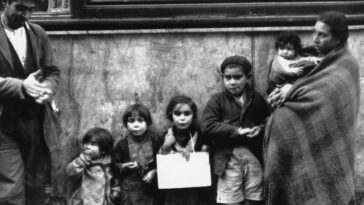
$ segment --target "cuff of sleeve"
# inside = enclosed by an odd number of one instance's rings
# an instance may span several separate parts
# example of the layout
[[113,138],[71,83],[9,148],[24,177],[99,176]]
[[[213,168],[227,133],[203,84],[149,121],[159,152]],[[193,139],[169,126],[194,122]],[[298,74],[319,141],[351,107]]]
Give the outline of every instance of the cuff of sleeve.
[[11,80],[12,84],[17,85],[17,89],[18,89],[17,93],[20,95],[18,96],[20,100],[23,100],[31,96],[27,95],[27,94],[23,85],[23,80],[15,78],[11,78]]

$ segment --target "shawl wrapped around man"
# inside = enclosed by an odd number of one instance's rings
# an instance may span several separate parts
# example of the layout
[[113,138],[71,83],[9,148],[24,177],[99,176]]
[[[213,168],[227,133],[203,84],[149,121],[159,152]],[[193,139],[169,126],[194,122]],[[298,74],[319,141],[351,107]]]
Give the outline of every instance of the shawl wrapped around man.
[[359,84],[359,65],[345,46],[341,47],[333,50],[311,71],[307,75],[296,81],[287,95],[285,103],[272,114],[266,126],[265,147],[264,155],[265,159],[265,182],[264,186],[266,205],[348,205],[354,198],[354,141],[357,134],[357,121],[360,91]]

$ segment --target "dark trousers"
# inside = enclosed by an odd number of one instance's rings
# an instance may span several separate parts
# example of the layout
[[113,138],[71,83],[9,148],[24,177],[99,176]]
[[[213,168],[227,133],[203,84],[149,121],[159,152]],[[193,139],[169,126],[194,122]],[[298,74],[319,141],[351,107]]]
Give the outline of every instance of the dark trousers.
[[42,205],[45,196],[44,191],[47,178],[49,176],[47,167],[49,163],[50,153],[44,141],[42,126],[42,119],[33,120],[25,120],[17,122],[17,134],[6,134],[0,131],[0,205]]

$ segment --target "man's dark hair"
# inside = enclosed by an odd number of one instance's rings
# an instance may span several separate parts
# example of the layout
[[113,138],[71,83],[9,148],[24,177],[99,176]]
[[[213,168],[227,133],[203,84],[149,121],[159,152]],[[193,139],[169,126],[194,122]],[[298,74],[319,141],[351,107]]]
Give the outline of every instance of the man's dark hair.
[[151,115],[149,109],[144,105],[140,104],[136,103],[138,104],[133,104],[126,108],[126,109],[122,117],[123,124],[126,128],[127,126],[129,116],[130,117],[134,114],[132,113],[136,113],[141,117],[143,117],[148,127],[149,126],[152,124],[152,120]]
[[276,39],[275,46],[276,50],[279,48],[281,48],[285,45],[289,43],[293,45],[294,49],[296,52],[300,52],[301,48],[301,41],[299,36],[296,32],[292,31],[286,31],[279,33]]
[[336,11],[327,11],[319,14],[317,21],[320,21],[324,23],[330,27],[330,31],[332,35],[336,38],[342,43],[346,43],[349,36],[348,26],[348,22],[347,19],[343,13]]

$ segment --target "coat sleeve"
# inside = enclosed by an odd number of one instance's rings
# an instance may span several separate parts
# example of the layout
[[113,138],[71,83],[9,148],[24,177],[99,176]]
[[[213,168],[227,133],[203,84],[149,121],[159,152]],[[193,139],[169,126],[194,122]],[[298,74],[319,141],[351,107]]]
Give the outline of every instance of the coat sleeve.
[[0,97],[1,99],[18,100],[24,100],[26,97],[24,89],[22,85],[22,80],[20,79],[15,78],[7,77],[6,78],[0,77]]
[[213,96],[208,102],[203,112],[202,117],[202,122],[201,124],[202,132],[210,138],[214,139],[217,143],[221,142],[222,143],[227,142],[230,140],[235,140],[239,137],[241,137],[237,132],[238,127],[227,124],[229,123],[225,123],[220,119],[222,119],[221,106],[222,106],[217,97],[218,96]]

